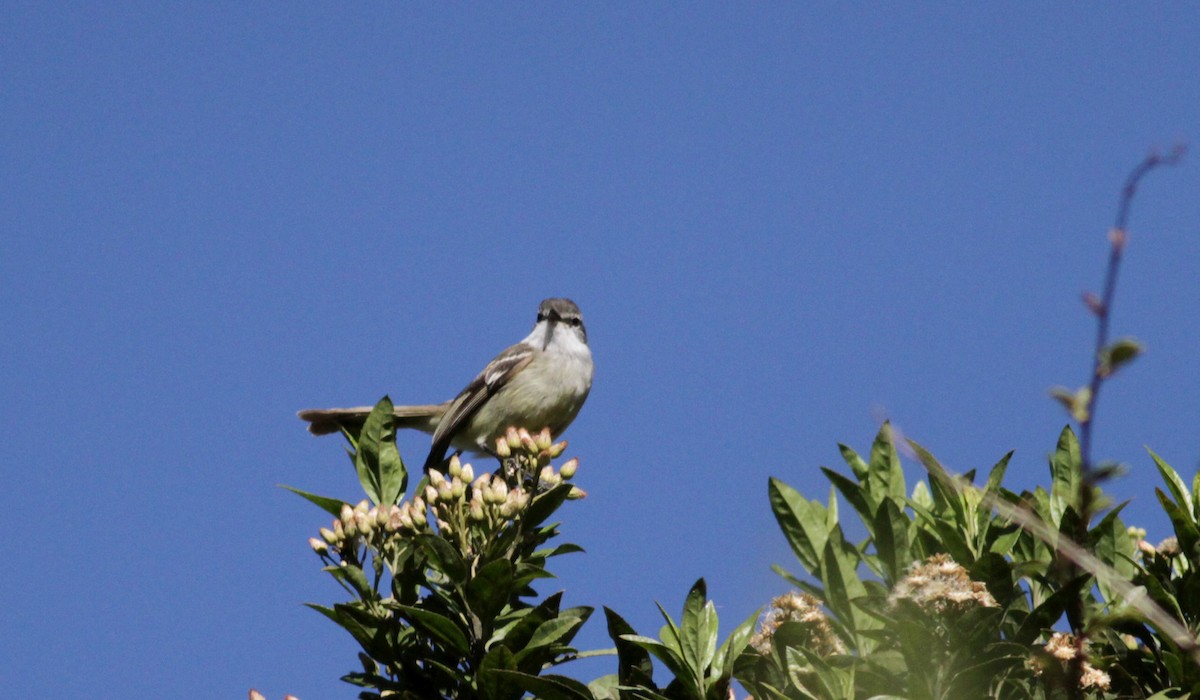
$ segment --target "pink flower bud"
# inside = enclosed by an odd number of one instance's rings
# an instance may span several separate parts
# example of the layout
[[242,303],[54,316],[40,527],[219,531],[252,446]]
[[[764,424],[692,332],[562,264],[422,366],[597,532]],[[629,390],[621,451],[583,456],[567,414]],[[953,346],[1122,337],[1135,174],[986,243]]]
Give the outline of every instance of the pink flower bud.
[[495,454],[502,459],[505,459],[511,456],[511,449],[506,438],[502,436],[496,439],[495,446]]
[[459,457],[456,453],[450,458],[448,471],[449,477],[457,477],[461,475],[462,466]]
[[430,469],[429,474],[429,483],[436,488],[445,481],[445,477],[442,473],[435,469]]
[[436,503],[438,499],[438,491],[435,487],[431,485],[427,485],[425,488],[425,499],[430,503]]
[[571,479],[575,474],[579,465],[579,462],[578,458],[572,458],[563,464],[560,469],[559,473],[563,479]]
[[249,700],[266,700],[265,696],[256,690],[252,688],[249,692]]
[[552,437],[549,427],[544,427],[535,439],[535,444],[539,450],[547,450],[552,444]]
[[465,483],[469,483],[473,482],[475,478],[473,468],[471,464],[467,464],[462,467],[461,476],[461,480]]
[[337,544],[340,539],[334,531],[327,528],[320,528],[319,532],[323,540],[328,544]]
[[516,449],[520,447],[522,442],[519,434],[516,428],[510,426],[507,429],[505,435],[509,449]]
[[353,507],[348,504],[342,504],[340,511],[340,518],[344,523],[348,523],[354,519],[354,512]]
[[308,543],[315,553],[320,555],[324,555],[328,553],[328,546],[326,542],[316,538],[309,538]]

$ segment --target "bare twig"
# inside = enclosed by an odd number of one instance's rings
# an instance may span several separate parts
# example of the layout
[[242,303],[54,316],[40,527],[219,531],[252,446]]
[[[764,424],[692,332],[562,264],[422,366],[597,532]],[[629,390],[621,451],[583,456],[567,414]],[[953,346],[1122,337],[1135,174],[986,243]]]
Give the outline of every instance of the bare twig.
[[[1082,545],[1087,542],[1087,535],[1095,505],[1093,493],[1099,475],[1092,460],[1093,428],[1096,408],[1103,383],[1110,374],[1104,360],[1109,340],[1109,329],[1120,263],[1128,239],[1127,224],[1133,200],[1142,178],[1157,167],[1176,164],[1183,156],[1185,148],[1179,144],[1165,156],[1153,151],[1131,171],[1122,190],[1114,225],[1109,234],[1110,250],[1102,294],[1099,299],[1085,294],[1085,302],[1098,319],[1092,370],[1083,410],[1075,413],[1080,425],[1081,475],[1077,497],[1078,519],[1073,543],[1060,542],[1057,551],[1071,562],[1070,578],[1074,578],[1082,570],[1096,575],[1094,571],[1082,565],[1078,557],[1068,556],[1066,546],[1074,546],[1080,553],[1087,554]],[[1084,594],[1082,590],[1068,604],[1068,618],[1073,623],[1077,652],[1068,665],[1066,690],[1074,698],[1082,698],[1080,683],[1083,671],[1084,650],[1087,640],[1087,632],[1084,622]]]
[[1101,387],[1107,375],[1102,371],[1102,353],[1108,342],[1111,314],[1119,268],[1128,237],[1127,224],[1134,196],[1143,177],[1158,167],[1176,165],[1187,151],[1184,145],[1176,145],[1166,156],[1153,152],[1130,172],[1122,189],[1114,226],[1109,232],[1110,250],[1102,296],[1098,299],[1091,295],[1085,296],[1089,308],[1097,317],[1097,329],[1092,371],[1086,408],[1080,419],[1080,440],[1085,480],[1093,476],[1091,453],[1093,419]]

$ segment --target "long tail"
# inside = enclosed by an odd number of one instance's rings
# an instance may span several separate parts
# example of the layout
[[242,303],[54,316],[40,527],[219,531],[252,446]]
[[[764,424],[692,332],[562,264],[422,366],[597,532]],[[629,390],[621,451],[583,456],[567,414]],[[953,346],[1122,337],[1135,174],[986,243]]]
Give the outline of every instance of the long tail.
[[[308,431],[314,435],[323,435],[338,432],[342,426],[354,426],[361,425],[372,410],[370,406],[348,408],[312,409],[300,411],[297,415],[303,420],[309,422]],[[394,408],[395,424],[397,428],[411,428],[432,434],[448,405],[435,405],[398,406]]]

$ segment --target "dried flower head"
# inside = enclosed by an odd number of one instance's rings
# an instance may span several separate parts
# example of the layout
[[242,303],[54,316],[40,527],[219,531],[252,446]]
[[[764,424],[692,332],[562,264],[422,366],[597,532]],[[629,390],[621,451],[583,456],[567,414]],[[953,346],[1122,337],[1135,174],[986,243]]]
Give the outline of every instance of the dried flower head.
[[797,592],[791,592],[772,599],[770,607],[761,619],[757,632],[751,637],[750,644],[759,654],[767,655],[771,653],[773,635],[781,625],[789,622],[798,623],[804,632],[803,646],[823,656],[846,653],[845,646],[833,631],[818,599],[810,594]]
[[914,563],[905,577],[896,583],[889,597],[889,602],[894,605],[898,600],[907,599],[925,610],[939,614],[959,614],[975,607],[998,607],[997,602],[988,591],[985,584],[971,579],[966,569],[945,554],[936,554],[923,561]]
[[[1064,670],[1068,663],[1078,655],[1078,645],[1075,636],[1068,633],[1057,632],[1052,634],[1043,649],[1046,655],[1058,661]],[[1094,667],[1086,659],[1083,661],[1080,682],[1080,688],[1095,688],[1101,690],[1107,690],[1112,680],[1107,673]],[[1044,669],[1045,659],[1039,656],[1030,658],[1030,665],[1036,675],[1041,675]]]

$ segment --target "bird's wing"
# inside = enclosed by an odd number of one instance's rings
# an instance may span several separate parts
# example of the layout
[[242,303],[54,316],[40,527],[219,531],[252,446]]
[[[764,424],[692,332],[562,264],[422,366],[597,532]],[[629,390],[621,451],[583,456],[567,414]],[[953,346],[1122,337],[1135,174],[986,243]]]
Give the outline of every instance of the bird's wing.
[[468,384],[450,404],[433,434],[431,450],[425,466],[426,470],[441,461],[458,431],[468,422],[488,398],[500,390],[517,374],[527,366],[534,357],[535,349],[525,344],[516,344],[503,351],[487,365],[483,371]]

